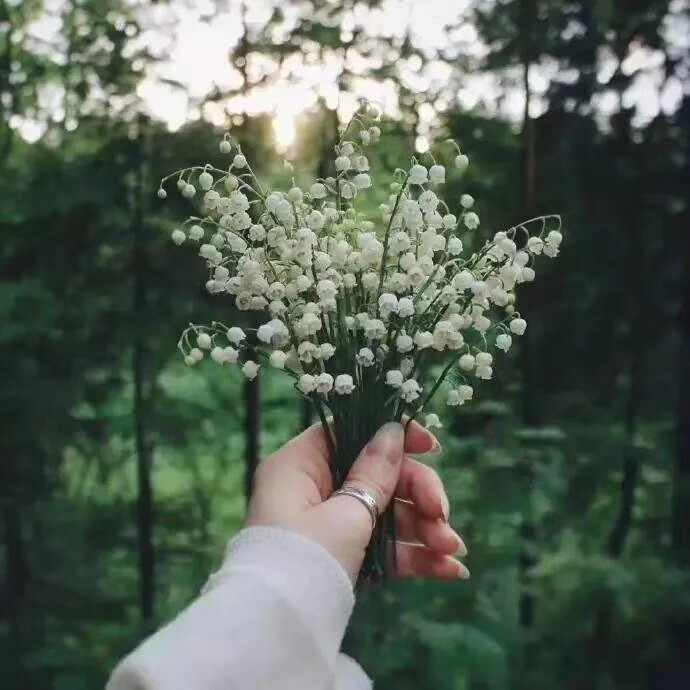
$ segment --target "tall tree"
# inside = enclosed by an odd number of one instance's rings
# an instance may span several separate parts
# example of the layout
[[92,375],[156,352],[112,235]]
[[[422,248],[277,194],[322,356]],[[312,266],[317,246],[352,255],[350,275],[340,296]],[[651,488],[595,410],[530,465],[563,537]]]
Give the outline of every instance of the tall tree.
[[153,451],[150,426],[153,399],[147,352],[147,327],[149,319],[148,277],[149,253],[146,229],[144,225],[146,215],[145,200],[151,196],[147,192],[153,185],[146,173],[146,158],[147,124],[144,116],[139,116],[137,124],[137,131],[131,145],[130,203],[131,207],[132,247],[131,266],[132,284],[132,342],[131,369],[133,385],[133,418],[138,487],[137,510],[137,526],[139,561],[140,613],[144,629],[153,627],[155,608],[155,555],[153,539],[153,501],[152,478]]
[[[509,72],[519,65],[521,91],[524,104],[521,128],[521,202],[518,211],[522,219],[529,219],[538,213],[536,192],[537,176],[537,128],[531,113],[533,102],[531,75],[542,57],[546,45],[543,24],[538,21],[539,13],[544,11],[544,3],[539,0],[511,0],[498,6],[494,3],[479,3],[475,13],[477,25],[483,38],[491,48],[484,67],[501,72]],[[522,478],[526,502],[519,529],[521,546],[518,558],[518,570],[521,588],[518,606],[518,617],[525,634],[524,660],[525,668],[529,668],[532,662],[530,629],[534,623],[536,602],[534,597],[531,572],[536,562],[537,527],[532,511],[532,490],[535,474],[535,457],[538,453],[528,433],[523,439]],[[542,421],[539,409],[539,359],[537,337],[534,324],[539,322],[541,287],[529,286],[521,290],[519,308],[529,318],[532,325],[521,341],[521,416],[526,429],[535,429]]]
[[[96,274],[113,276],[114,263],[102,257],[82,267],[82,251],[96,256],[114,238],[110,234],[120,216],[114,215],[105,230],[94,218],[99,203],[108,204],[111,192],[126,197],[122,182],[133,169],[120,167],[122,156],[109,162],[108,175],[96,167],[88,183],[75,182],[90,164],[102,164],[97,154],[119,135],[117,123],[105,121],[117,100],[120,115],[137,100],[132,91],[140,74],[134,63],[147,55],[131,47],[138,30],[127,3],[111,0],[105,4],[88,0],[45,7],[35,0],[26,3],[0,2],[0,145],[2,165],[14,175],[1,178],[3,196],[12,197],[1,220],[12,240],[5,244],[2,260],[10,275],[23,282],[4,291],[4,308],[12,311],[34,300],[36,321],[26,333],[37,341],[29,350],[26,368],[8,372],[8,391],[17,385],[63,398],[61,413],[54,415],[62,433],[54,433],[39,409],[28,416],[21,403],[14,408],[22,411],[25,421],[44,428],[41,439],[25,440],[18,446],[7,436],[9,458],[3,526],[6,537],[9,599],[21,611],[29,578],[31,557],[25,544],[27,525],[31,523],[34,503],[49,487],[66,440],[81,427],[72,416],[73,395],[86,400],[94,387],[76,373],[97,365],[104,352],[112,352],[100,343],[102,323],[111,316],[107,308],[84,307],[86,293],[79,292]],[[58,266],[45,265],[36,245],[20,241],[15,232],[26,223],[40,223],[56,234],[48,243],[65,241],[59,237],[69,228],[73,275],[61,274]],[[47,371],[35,366],[45,338],[68,332],[78,352],[74,368],[55,348],[55,371]],[[39,144],[30,150],[12,128],[29,123],[61,141],[66,160],[74,158],[72,169]],[[133,253],[138,277],[147,271],[139,250],[142,228],[141,156],[135,156],[136,199],[129,220],[137,236]],[[88,163],[73,131],[85,123],[99,131]],[[143,427],[142,387],[135,386],[137,440]],[[24,203],[36,183],[51,197],[38,205]],[[143,352],[135,342],[133,361],[134,372],[142,371]],[[47,105],[42,95],[51,89],[61,95],[60,102]],[[135,288],[135,313],[141,309],[143,292],[140,286]],[[152,595],[147,594],[142,607],[150,614]],[[53,294],[62,294],[67,303],[52,301]],[[36,19],[50,19],[40,32]],[[52,439],[53,449],[43,447],[44,439]],[[88,352],[97,342],[102,354]],[[16,333],[4,342],[10,348]],[[145,443],[136,444],[145,456]],[[51,386],[61,392],[56,396],[50,393]],[[45,26],[61,29],[46,33]],[[48,170],[61,182],[52,182]],[[32,378],[41,374],[41,386]],[[150,506],[150,494],[141,507]],[[145,589],[152,591],[149,578]]]
[[[673,219],[679,249],[681,298],[678,313],[679,342],[678,347],[678,396],[676,418],[676,449],[673,479],[672,512],[672,546],[678,562],[684,566],[690,563],[690,507],[690,238],[686,230],[690,225],[690,204],[686,203],[674,203],[674,207],[680,210]],[[683,153],[676,171],[673,189],[678,199],[687,191],[687,185],[690,179],[690,98],[686,95],[676,116],[680,134],[680,149]]]

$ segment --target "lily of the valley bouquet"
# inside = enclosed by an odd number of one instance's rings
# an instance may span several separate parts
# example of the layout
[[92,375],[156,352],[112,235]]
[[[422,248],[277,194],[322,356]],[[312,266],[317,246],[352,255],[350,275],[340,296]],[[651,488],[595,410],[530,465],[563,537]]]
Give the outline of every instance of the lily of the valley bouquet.
[[[496,233],[482,244],[474,239],[481,222],[470,194],[461,195],[456,213],[436,193],[446,180],[447,170],[429,155],[430,167],[413,158],[408,170],[396,169],[374,218],[360,210],[362,198],[373,195],[367,148],[376,144],[382,135],[374,108],[365,104],[354,116],[335,147],[334,176],[318,180],[305,189],[295,185],[285,191],[264,189],[241,150],[227,134],[219,149],[230,158],[227,171],[206,165],[180,170],[162,181],[158,196],[166,198],[165,183],[176,176],[178,190],[186,199],[202,194],[202,215],[188,219],[171,234],[175,244],[194,242],[209,271],[206,289],[241,311],[252,311],[256,330],[215,322],[208,326],[191,325],[182,335],[179,346],[190,366],[208,356],[219,365],[238,365],[249,380],[257,376],[261,366],[269,365],[293,377],[296,389],[312,403],[328,436],[334,489],[339,488],[356,456],[379,427],[387,421],[419,418],[425,412],[427,426],[439,425],[437,414],[426,414],[431,398],[444,387],[447,405],[457,407],[472,399],[478,381],[492,378],[495,351],[508,352],[515,336],[523,335],[528,324],[515,308],[515,286],[533,280],[536,255],[557,256],[562,238],[558,216],[544,216]],[[364,566],[364,575],[376,579],[387,572],[387,542],[394,536],[391,516],[385,512],[376,528]],[[451,174],[462,174],[470,161],[452,139],[443,144],[454,159]]]

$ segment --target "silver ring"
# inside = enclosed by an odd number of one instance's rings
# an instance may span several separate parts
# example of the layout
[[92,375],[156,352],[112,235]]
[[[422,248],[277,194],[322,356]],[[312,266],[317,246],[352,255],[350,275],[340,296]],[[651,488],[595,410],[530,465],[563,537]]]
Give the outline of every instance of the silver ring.
[[343,485],[340,489],[336,490],[333,495],[351,496],[359,501],[365,506],[369,513],[372,521],[372,527],[376,526],[379,516],[379,510],[376,499],[373,495],[366,491],[357,487],[349,485]]

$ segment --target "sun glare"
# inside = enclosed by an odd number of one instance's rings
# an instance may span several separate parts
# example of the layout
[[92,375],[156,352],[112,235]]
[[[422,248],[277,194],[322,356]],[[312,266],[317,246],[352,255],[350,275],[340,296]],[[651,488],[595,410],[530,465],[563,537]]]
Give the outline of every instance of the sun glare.
[[276,145],[280,152],[285,152],[294,143],[296,132],[296,114],[285,108],[282,108],[273,115],[273,128],[276,141]]

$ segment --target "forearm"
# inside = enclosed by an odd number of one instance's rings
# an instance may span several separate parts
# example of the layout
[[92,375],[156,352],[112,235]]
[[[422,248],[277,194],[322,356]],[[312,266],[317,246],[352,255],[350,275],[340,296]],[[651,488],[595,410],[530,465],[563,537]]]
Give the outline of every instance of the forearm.
[[370,682],[355,663],[337,655],[354,601],[351,583],[343,569],[323,548],[301,536],[274,528],[256,527],[245,530],[231,543],[223,566],[209,581],[201,596],[174,620],[146,641],[119,665],[106,690],[231,690],[237,688],[249,690],[358,690],[370,687]]

